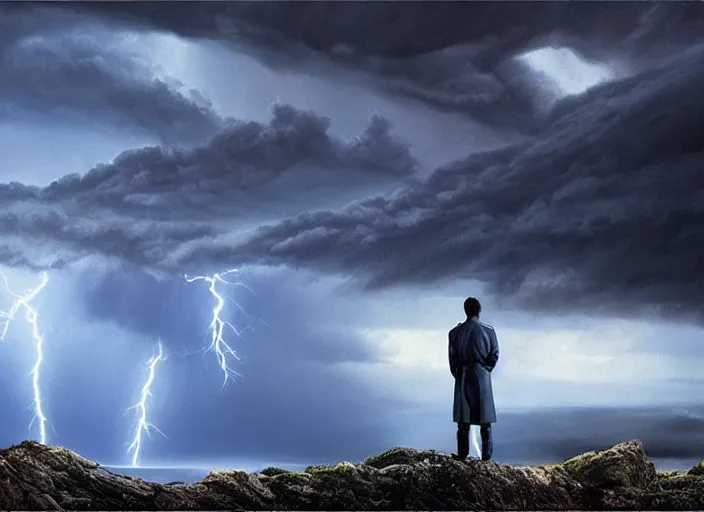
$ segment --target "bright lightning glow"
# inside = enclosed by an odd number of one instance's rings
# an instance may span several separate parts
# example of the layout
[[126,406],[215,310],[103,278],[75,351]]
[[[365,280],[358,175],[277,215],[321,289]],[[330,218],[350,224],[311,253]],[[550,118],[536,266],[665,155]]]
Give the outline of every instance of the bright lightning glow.
[[164,435],[160,430],[148,421],[147,416],[147,401],[151,394],[151,389],[155,376],[155,370],[158,363],[164,360],[163,346],[159,340],[158,347],[158,354],[147,361],[148,375],[147,380],[142,388],[140,399],[135,405],[131,406],[128,410],[138,410],[138,421],[134,438],[128,449],[128,453],[132,452],[132,467],[138,467],[143,432],[150,436],[150,430],[153,429]]
[[0,340],[4,340],[8,330],[9,325],[21,308],[24,308],[27,320],[31,326],[32,330],[32,337],[35,344],[36,352],[36,357],[34,366],[30,374],[32,376],[33,396],[33,403],[34,415],[29,427],[30,431],[35,421],[38,421],[39,426],[40,440],[42,444],[46,444],[46,427],[47,419],[43,411],[41,391],[39,386],[40,372],[43,361],[43,340],[39,332],[37,320],[38,318],[38,311],[29,304],[48,283],[49,278],[47,273],[44,273],[41,282],[38,287],[22,296],[16,294],[10,290],[6,276],[2,273],[2,277],[5,282],[7,290],[16,299],[8,312],[0,312],[0,316],[6,319],[0,336]]
[[471,429],[471,435],[472,445],[474,446],[475,452],[479,455],[477,456],[481,457],[481,452],[477,438],[477,434],[476,429]]
[[190,283],[199,280],[203,280],[209,283],[209,290],[211,294],[216,300],[216,304],[213,310],[213,317],[209,327],[211,334],[211,343],[208,349],[214,351],[218,360],[219,365],[224,374],[223,389],[231,376],[241,376],[229,367],[228,363],[228,355],[239,361],[240,359],[236,353],[226,342],[223,337],[223,333],[225,326],[229,327],[239,336],[240,332],[230,323],[221,319],[221,315],[224,308],[225,302],[224,297],[220,294],[216,288],[216,283],[231,284],[245,286],[240,282],[227,281],[224,277],[231,274],[239,273],[239,269],[231,269],[224,272],[214,274],[211,276],[198,276],[192,277],[184,276],[186,281]]

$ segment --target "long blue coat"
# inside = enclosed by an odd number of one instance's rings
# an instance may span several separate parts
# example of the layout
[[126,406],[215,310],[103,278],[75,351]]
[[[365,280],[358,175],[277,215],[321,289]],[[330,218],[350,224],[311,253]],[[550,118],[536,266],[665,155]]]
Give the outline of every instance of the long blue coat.
[[476,317],[458,325],[449,332],[449,358],[450,370],[455,380],[453,411],[453,421],[457,423],[467,423],[475,425],[489,424],[496,422],[496,416],[491,377],[491,372],[497,364],[499,353],[498,341],[494,328],[481,322]]

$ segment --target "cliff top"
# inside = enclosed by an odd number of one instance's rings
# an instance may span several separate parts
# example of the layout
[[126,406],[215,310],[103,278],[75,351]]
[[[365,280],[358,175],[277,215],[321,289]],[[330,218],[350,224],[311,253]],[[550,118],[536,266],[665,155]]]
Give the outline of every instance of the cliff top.
[[657,472],[639,441],[624,442],[602,451],[585,453],[558,464],[535,466],[516,466],[476,460],[456,461],[444,453],[404,448],[394,448],[356,464],[342,462],[334,466],[312,466],[299,473],[270,467],[258,473],[230,470],[216,471],[194,484],[174,483],[162,484],[113,473],[67,449],[27,441],[0,451],[0,509],[143,510],[256,509],[353,510],[542,509],[620,509],[683,510],[704,509],[704,461],[687,472]]

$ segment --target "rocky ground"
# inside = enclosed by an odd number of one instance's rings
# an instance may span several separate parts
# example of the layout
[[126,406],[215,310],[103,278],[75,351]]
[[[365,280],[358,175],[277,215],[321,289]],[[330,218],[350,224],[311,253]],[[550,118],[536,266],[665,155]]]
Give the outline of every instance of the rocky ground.
[[350,510],[571,509],[622,509],[685,510],[704,509],[704,462],[687,472],[656,472],[639,441],[630,441],[603,451],[586,453],[559,464],[540,466],[514,466],[475,460],[459,462],[442,453],[396,448],[369,458],[360,464],[341,463],[335,466],[313,466],[300,473],[271,468],[255,474],[238,471],[215,471],[196,484],[159,484],[113,473],[67,449],[27,441],[0,452],[0,510],[68,510],[189,510],[246,509]]

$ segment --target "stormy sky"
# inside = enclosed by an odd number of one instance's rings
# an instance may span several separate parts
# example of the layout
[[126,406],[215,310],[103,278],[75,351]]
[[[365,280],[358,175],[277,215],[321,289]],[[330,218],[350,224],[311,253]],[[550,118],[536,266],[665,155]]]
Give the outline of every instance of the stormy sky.
[[[704,227],[704,5],[700,3],[441,2],[413,3],[254,2],[0,3],[0,261],[12,294],[35,288],[46,271],[50,281],[34,300],[44,350],[37,380],[50,444],[62,444],[104,464],[127,465],[139,410],[132,409],[149,374],[146,364],[163,343],[165,359],[156,364],[147,417],[160,431],[142,440],[142,465],[179,467],[315,463],[355,460],[396,445],[453,450],[452,381],[447,366],[447,331],[463,319],[462,300],[472,294],[484,303],[482,318],[497,329],[502,356],[494,375],[497,461],[523,463],[561,460],[579,452],[638,437],[662,467],[688,467],[704,457],[704,317],[702,310]],[[36,347],[22,309],[0,345],[0,405],[5,412],[0,445],[38,437],[38,421],[31,425]],[[226,354],[234,378],[223,387],[223,373],[208,332],[216,302],[204,280],[189,282],[184,276],[210,275],[234,268],[240,271],[217,286],[224,298],[225,337],[238,356]],[[1,306],[9,311],[14,295],[4,293]]]

